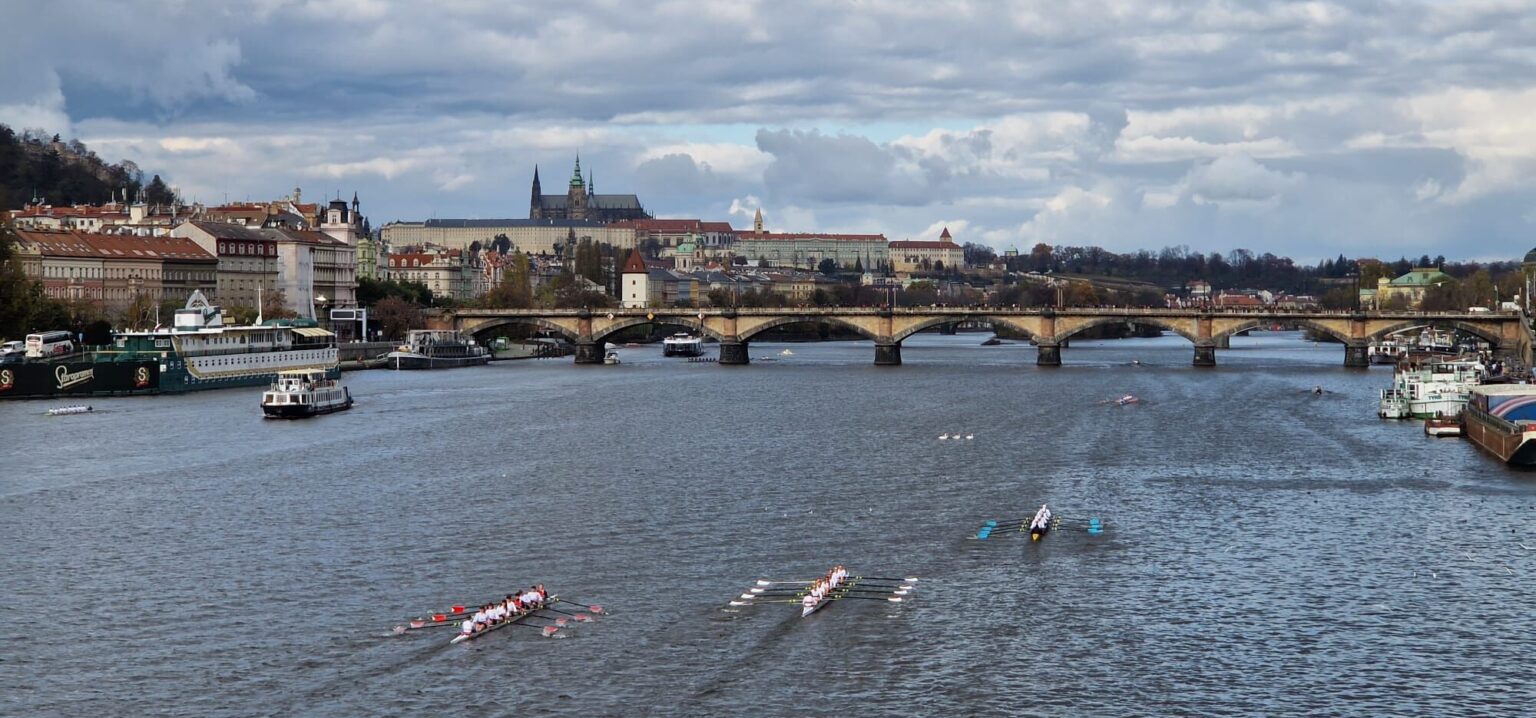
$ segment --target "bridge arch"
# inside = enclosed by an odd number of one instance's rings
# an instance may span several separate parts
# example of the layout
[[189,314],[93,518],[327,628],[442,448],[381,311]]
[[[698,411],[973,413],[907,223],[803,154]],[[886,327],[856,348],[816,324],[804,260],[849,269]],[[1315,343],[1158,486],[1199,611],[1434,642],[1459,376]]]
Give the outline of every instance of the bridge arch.
[[1184,328],[1178,326],[1174,323],[1156,317],[1146,316],[1135,316],[1131,317],[1105,317],[1095,318],[1061,332],[1050,339],[1058,343],[1066,340],[1089,329],[1110,324],[1143,324],[1157,327],[1184,337],[1193,343],[1199,344],[1198,338]]
[[1346,333],[1325,323],[1304,319],[1295,319],[1296,324],[1304,328],[1323,334],[1327,335],[1346,345],[1353,344],[1353,338]]
[[1243,322],[1217,333],[1213,333],[1212,338],[1220,344],[1220,341],[1250,330],[1267,326],[1274,323],[1274,319],[1253,319]]
[[649,324],[661,326],[674,326],[686,328],[716,340],[724,340],[725,337],[695,318],[672,315],[658,316],[654,318],[640,317],[632,317],[620,318],[607,325],[600,328],[594,326],[592,339],[598,343],[602,343],[615,333],[634,327]]
[[893,342],[900,342],[917,333],[939,326],[964,322],[988,322],[995,330],[999,327],[1005,327],[1016,332],[1030,340],[1035,340],[1039,333],[1022,323],[1008,318],[996,316],[977,315],[965,317],[959,320],[953,317],[937,317],[923,320],[894,334],[891,338]]
[[534,326],[555,333],[572,342],[577,342],[580,338],[578,334],[568,327],[556,322],[537,317],[521,316],[490,318],[466,327],[461,326],[459,331],[466,331],[473,336],[479,337],[489,331],[502,327],[515,325]]
[[866,328],[844,318],[833,315],[806,315],[794,314],[775,318],[756,325],[739,335],[739,340],[745,342],[762,333],[772,329],[793,324],[808,323],[814,324],[821,323],[833,324],[853,331],[866,338],[876,342],[880,341],[881,337],[871,332]]

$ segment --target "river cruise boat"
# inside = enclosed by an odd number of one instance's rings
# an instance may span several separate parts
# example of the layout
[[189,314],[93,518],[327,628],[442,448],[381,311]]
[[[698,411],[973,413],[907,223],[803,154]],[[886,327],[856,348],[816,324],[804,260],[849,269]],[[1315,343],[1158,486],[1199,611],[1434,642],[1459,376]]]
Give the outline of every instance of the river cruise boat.
[[1483,366],[1477,361],[1436,359],[1428,361],[1404,361],[1395,372],[1392,387],[1381,391],[1378,413],[1382,418],[1396,419],[1411,418],[1427,419],[1439,416],[1457,416],[1469,400],[1471,391],[1483,380]]
[[1421,331],[1417,343],[1417,350],[1441,354],[1455,353],[1457,351],[1454,331],[1428,327]]
[[28,359],[20,363],[0,365],[0,399],[103,396],[172,393],[234,387],[262,386],[272,383],[282,370],[315,369],[333,378],[340,375],[335,336],[308,319],[284,319],[246,326],[225,325],[220,307],[209,304],[201,292],[193,292],[185,308],[176,311],[173,328],[114,333],[112,345],[92,348],[58,359]]
[[322,370],[305,369],[280,372],[276,380],[263,395],[261,405],[265,416],[269,418],[302,418],[351,409],[353,400],[345,386]]
[[672,356],[695,357],[703,354],[702,338],[683,332],[679,332],[663,340],[663,356]]
[[1527,467],[1536,465],[1536,385],[1506,385],[1482,385],[1474,389],[1463,416],[1463,432],[1471,441],[1510,465]]
[[387,363],[390,368],[401,370],[454,368],[487,364],[490,360],[490,354],[487,348],[453,330],[412,330],[408,332],[406,343],[387,355]]
[[1390,337],[1372,344],[1368,348],[1368,357],[1371,364],[1382,365],[1396,365],[1403,352],[1403,346],[1394,338]]

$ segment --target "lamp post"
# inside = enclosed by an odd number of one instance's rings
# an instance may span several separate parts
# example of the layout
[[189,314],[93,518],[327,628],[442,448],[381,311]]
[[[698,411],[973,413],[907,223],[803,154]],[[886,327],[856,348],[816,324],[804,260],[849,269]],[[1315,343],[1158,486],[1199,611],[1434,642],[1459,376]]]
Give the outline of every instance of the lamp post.
[[1345,276],[1353,280],[1352,284],[1354,289],[1352,303],[1356,314],[1361,310],[1360,299],[1360,274],[1358,270],[1353,270]]

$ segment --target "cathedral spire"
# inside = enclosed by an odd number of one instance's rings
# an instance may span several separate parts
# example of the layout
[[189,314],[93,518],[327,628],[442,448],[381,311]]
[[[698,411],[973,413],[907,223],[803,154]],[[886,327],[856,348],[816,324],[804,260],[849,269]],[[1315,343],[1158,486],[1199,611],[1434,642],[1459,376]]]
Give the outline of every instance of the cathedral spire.
[[582,172],[580,164],[579,153],[575,157],[575,165],[570,183],[570,187],[583,187],[585,184],[582,177]]
[[755,213],[754,222],[754,234],[762,235],[763,231],[763,218],[761,208],[758,208]]

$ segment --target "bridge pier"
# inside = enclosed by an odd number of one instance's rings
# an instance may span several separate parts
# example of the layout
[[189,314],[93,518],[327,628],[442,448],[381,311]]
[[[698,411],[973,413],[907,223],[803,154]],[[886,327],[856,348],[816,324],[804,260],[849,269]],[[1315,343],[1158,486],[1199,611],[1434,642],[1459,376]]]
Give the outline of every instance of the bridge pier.
[[1344,366],[1350,368],[1369,368],[1368,345],[1364,343],[1347,343],[1345,346],[1345,353]]
[[1037,366],[1061,366],[1060,344],[1052,343],[1041,343],[1037,345],[1038,352],[1037,357]]
[[594,341],[588,340],[575,342],[575,364],[602,364],[604,359],[604,353],[600,344]]
[[875,343],[875,358],[874,362],[876,366],[897,366],[901,364],[901,344],[898,342],[889,344]]
[[1217,365],[1215,351],[1217,347],[1213,342],[1212,344],[1195,344],[1194,351],[1193,366],[1200,367],[1214,367]]
[[748,347],[748,342],[742,341],[721,341],[719,347],[719,365],[746,365],[750,363]]

